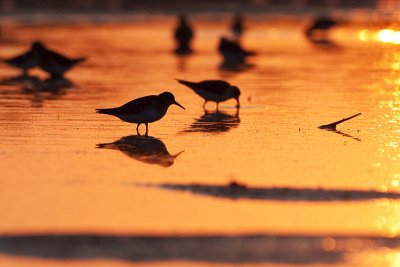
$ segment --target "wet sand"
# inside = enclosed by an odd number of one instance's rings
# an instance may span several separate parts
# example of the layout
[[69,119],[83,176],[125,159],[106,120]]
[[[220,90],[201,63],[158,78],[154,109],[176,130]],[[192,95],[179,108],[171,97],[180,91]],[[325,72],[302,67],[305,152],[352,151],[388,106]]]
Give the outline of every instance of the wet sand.
[[[51,25],[11,26],[13,34],[0,44],[0,58],[6,58],[26,50],[31,40],[42,39],[51,47],[73,57],[87,56],[89,60],[66,75],[66,80],[54,82],[39,70],[32,71],[30,79],[21,81],[17,70],[1,65],[0,82],[0,167],[2,171],[0,202],[0,236],[1,264],[7,266],[92,266],[123,266],[127,264],[154,266],[197,266],[251,264],[292,266],[310,264],[317,266],[386,266],[398,262],[399,207],[398,132],[398,46],[359,39],[360,26],[345,26],[332,32],[330,44],[309,43],[301,34],[303,24],[271,24],[261,21],[251,22],[242,44],[259,54],[248,61],[253,67],[238,71],[220,70],[221,60],[216,51],[217,38],[227,30],[227,25],[221,22],[193,21],[198,31],[192,57],[176,57],[170,31],[174,24],[172,19],[156,17],[147,23]],[[135,138],[135,126],[95,113],[93,109],[117,106],[140,96],[159,93],[169,89],[187,109],[171,108],[164,119],[149,126],[149,139]],[[236,113],[235,100],[222,103],[218,114],[210,102],[206,112],[201,108],[203,101],[189,90],[175,82],[174,77],[196,81],[212,78],[225,79],[242,88],[241,109]],[[364,114],[337,126],[336,131],[325,131],[318,127],[359,112]]]

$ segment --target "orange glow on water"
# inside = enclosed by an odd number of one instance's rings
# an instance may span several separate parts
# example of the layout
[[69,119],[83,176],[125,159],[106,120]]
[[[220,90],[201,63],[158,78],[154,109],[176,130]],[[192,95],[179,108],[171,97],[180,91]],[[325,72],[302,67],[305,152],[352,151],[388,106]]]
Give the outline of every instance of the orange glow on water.
[[[57,90],[36,91],[26,86],[0,85],[0,130],[2,135],[0,157],[1,180],[0,211],[4,215],[0,221],[0,233],[87,233],[183,235],[234,234],[259,233],[312,234],[325,236],[320,245],[324,251],[333,252],[341,246],[331,235],[338,234],[395,237],[400,234],[400,208],[398,200],[376,199],[365,201],[313,201],[230,199],[136,185],[161,183],[226,185],[234,180],[252,187],[279,187],[323,189],[375,190],[385,192],[400,191],[400,142],[399,137],[400,109],[399,54],[393,46],[381,45],[377,48],[369,42],[400,44],[400,32],[389,29],[378,31],[360,29],[355,47],[335,46],[324,47],[307,42],[296,26],[280,29],[279,25],[271,26],[267,23],[246,33],[245,46],[260,53],[249,61],[254,67],[236,72],[218,70],[220,59],[215,50],[220,29],[226,25],[217,23],[197,24],[200,30],[194,45],[196,53],[189,57],[177,58],[172,54],[171,21],[157,21],[150,24],[55,26],[20,27],[16,31],[17,47],[1,43],[0,57],[5,58],[25,49],[27,39],[42,38],[52,46],[73,56],[88,55],[89,61],[67,74],[74,86]],[[149,164],[134,152],[95,148],[97,144],[114,142],[134,133],[135,126],[93,112],[95,108],[118,105],[134,98],[169,89],[188,110],[171,108],[163,120],[150,125],[150,135],[166,147],[171,155],[185,151],[169,165]],[[207,79],[226,79],[242,89],[242,109],[236,115],[233,101],[221,103],[221,113],[203,111],[201,99],[192,92],[176,83],[173,77],[197,81]],[[338,126],[338,132],[319,130],[318,126],[358,112],[364,115]],[[18,73],[13,69],[1,65],[0,79],[4,80]],[[387,261],[397,262],[399,257],[391,255]],[[9,259],[0,258],[0,265]],[[35,71],[41,78],[45,73]],[[56,28],[57,35],[49,34]]]
[[374,32],[366,29],[362,29],[364,30],[359,31],[358,36],[359,40],[363,42],[374,41],[383,43],[394,44],[400,44],[400,31],[395,30],[391,29],[384,29]]

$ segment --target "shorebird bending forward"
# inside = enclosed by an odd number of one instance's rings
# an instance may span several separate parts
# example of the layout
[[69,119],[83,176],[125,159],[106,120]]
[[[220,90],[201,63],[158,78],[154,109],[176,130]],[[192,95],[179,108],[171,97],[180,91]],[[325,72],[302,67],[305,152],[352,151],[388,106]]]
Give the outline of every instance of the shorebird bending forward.
[[178,82],[190,88],[197,94],[205,100],[203,105],[203,109],[208,101],[213,101],[217,103],[217,111],[219,103],[227,100],[233,97],[237,102],[236,108],[240,108],[239,101],[240,91],[238,87],[232,85],[225,81],[221,80],[207,80],[199,82],[193,82],[177,79]]
[[96,109],[97,113],[112,115],[117,117],[124,121],[137,124],[136,130],[139,135],[139,127],[142,123],[146,125],[146,131],[145,135],[148,136],[148,123],[154,122],[160,120],[166,113],[170,105],[176,105],[184,109],[186,109],[176,101],[174,95],[169,92],[165,92],[158,95],[152,95],[139,98],[131,101],[119,107],[114,108],[102,109]]

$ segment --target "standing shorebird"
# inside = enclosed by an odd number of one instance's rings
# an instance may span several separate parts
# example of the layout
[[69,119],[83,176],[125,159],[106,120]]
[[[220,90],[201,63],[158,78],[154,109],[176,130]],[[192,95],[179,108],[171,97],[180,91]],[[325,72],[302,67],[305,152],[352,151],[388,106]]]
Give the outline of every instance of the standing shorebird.
[[176,105],[184,109],[186,109],[176,101],[174,95],[169,92],[165,92],[158,95],[152,95],[139,98],[131,101],[119,107],[114,108],[102,109],[96,109],[97,113],[112,115],[117,117],[124,121],[137,124],[136,130],[139,135],[139,126],[143,123],[146,127],[146,131],[145,135],[148,136],[148,123],[154,122],[160,120],[166,113],[170,105]]
[[234,16],[233,21],[231,26],[231,30],[236,37],[239,38],[243,33],[244,29],[243,22],[243,18],[241,14],[239,13]]
[[69,71],[72,68],[86,59],[85,57],[75,58],[69,58],[63,55],[42,46],[37,51],[38,64],[40,68],[47,72],[54,78],[62,78],[65,72]]
[[217,106],[217,111],[219,103],[227,100],[233,98],[237,101],[236,107],[238,108],[240,107],[239,102],[240,91],[238,87],[232,85],[225,81],[221,80],[207,80],[199,82],[193,82],[177,79],[176,80],[180,83],[190,88],[197,94],[205,100],[203,107],[203,109],[208,101],[212,101],[216,102]]
[[225,58],[237,58],[243,60],[247,57],[251,56],[256,54],[252,51],[248,51],[242,48],[237,40],[231,40],[225,37],[221,37],[218,46],[218,52]]
[[177,43],[177,48],[175,49],[175,53],[183,55],[192,53],[192,50],[190,46],[190,43],[194,36],[192,27],[191,26],[184,15],[180,15],[179,17],[179,21],[174,33],[174,37]]
[[37,55],[38,51],[45,49],[44,45],[40,42],[37,41],[32,43],[30,50],[22,54],[12,58],[4,60],[5,63],[12,66],[23,70],[23,75],[27,77],[29,69],[36,67],[38,64]]

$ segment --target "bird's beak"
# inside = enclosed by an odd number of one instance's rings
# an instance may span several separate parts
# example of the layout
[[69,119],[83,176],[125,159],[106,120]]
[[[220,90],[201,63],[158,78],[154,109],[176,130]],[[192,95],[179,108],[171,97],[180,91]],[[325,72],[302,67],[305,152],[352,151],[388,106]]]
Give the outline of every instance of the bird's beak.
[[240,105],[239,98],[236,99],[237,103],[236,108],[240,108]]
[[172,103],[180,107],[185,110],[185,109],[182,105],[175,101],[176,102]]

